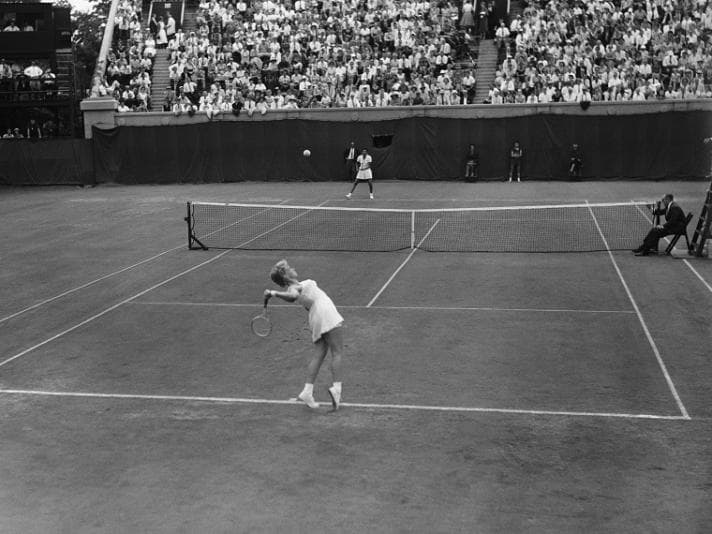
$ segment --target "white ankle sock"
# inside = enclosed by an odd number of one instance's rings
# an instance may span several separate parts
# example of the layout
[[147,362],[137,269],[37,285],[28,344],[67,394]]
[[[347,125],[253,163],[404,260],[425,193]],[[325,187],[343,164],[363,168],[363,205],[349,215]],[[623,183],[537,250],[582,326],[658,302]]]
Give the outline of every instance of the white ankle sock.
[[342,383],[340,382],[334,382],[333,385],[334,390],[339,393],[341,392],[342,387]]
[[305,383],[302,393],[304,393],[308,395],[313,395],[313,384],[307,383]]

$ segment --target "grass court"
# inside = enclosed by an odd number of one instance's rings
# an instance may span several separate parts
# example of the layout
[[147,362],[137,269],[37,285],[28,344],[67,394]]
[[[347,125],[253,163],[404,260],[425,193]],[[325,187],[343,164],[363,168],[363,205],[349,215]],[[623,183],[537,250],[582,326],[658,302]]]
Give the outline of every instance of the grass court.
[[[355,253],[302,251],[187,250],[186,200],[304,205],[423,208],[654,200],[671,191],[684,210],[699,214],[706,188],[705,182],[441,183],[376,182],[376,201],[360,188],[346,201],[347,183],[247,183],[204,185],[7,188],[0,193],[3,234],[0,261],[0,532],[704,532],[712,522],[712,367],[710,363],[712,263],[677,250],[675,256],[634,257],[629,251],[551,254],[451,253],[412,251]],[[343,403],[340,412],[328,412],[328,359],[315,386],[318,412],[290,400],[300,391],[312,348],[304,309],[284,303],[271,303],[274,330],[265,340],[251,334],[250,319],[259,312],[271,265],[283,257],[328,292],[346,320]]]

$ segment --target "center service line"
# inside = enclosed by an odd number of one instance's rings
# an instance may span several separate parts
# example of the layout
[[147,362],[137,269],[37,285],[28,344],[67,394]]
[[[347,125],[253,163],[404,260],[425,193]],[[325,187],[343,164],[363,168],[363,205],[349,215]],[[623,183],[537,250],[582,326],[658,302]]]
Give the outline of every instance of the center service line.
[[372,306],[373,304],[387,287],[399,272],[406,264],[408,262],[424,241],[430,234],[440,221],[440,219],[437,219],[424,236],[416,246],[410,253],[407,257],[386,282],[383,286],[376,294],[366,306],[368,308]]

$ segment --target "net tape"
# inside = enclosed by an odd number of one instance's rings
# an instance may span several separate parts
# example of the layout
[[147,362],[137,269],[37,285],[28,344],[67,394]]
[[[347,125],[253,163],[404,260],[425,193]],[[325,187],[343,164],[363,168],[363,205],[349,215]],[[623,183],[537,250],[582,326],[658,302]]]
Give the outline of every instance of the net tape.
[[639,245],[651,225],[645,202],[594,203],[433,209],[397,209],[199,202],[188,202],[188,220],[191,245],[198,243],[206,248],[264,250],[391,251],[416,248],[436,252],[581,252],[629,249]]

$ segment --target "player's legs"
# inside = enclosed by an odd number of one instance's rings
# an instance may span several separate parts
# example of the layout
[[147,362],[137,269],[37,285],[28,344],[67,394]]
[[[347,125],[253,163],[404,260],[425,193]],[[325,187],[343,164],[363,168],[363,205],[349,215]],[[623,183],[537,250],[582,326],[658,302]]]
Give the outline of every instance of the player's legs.
[[333,379],[333,385],[328,390],[332,400],[332,405],[334,410],[338,409],[340,404],[342,387],[341,376],[341,371],[343,347],[343,336],[341,327],[337,327],[322,335],[332,355],[331,362],[331,371]]
[[319,404],[313,399],[313,385],[327,352],[328,347],[324,339],[321,338],[314,344],[315,352],[307,367],[307,378],[303,389],[298,396],[298,398],[311,408],[318,408]]
[[369,178],[368,182],[370,198],[373,199],[374,191],[373,180]]
[[350,192],[346,195],[348,199],[352,194],[356,188],[359,183],[359,181],[358,179],[354,179],[354,181]]
[[334,382],[341,382],[341,371],[343,348],[343,336],[341,327],[337,327],[322,335],[322,340],[325,340],[329,350],[331,351],[331,371]]
[[307,383],[313,384],[317,376],[321,366],[326,356],[329,347],[323,336],[314,344],[315,351],[307,367]]

